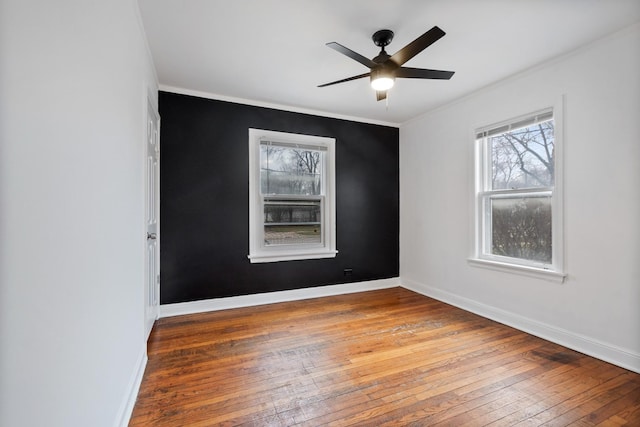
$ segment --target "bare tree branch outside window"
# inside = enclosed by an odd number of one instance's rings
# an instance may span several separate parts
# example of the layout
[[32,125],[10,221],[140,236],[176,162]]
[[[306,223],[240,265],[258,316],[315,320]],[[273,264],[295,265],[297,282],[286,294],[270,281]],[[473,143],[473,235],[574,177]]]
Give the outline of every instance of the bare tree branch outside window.
[[515,189],[553,186],[554,180],[554,125],[552,120],[520,129],[500,134],[490,138],[492,161],[492,189]]

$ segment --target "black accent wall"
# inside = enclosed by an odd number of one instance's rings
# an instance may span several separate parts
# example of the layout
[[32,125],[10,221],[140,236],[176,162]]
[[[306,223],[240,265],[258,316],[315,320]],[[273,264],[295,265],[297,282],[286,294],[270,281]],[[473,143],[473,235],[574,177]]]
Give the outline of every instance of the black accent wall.
[[[363,123],[207,99],[165,92],[159,92],[159,108],[161,120],[161,300],[163,304],[388,278],[399,277],[399,132],[397,128]],[[335,258],[327,259],[251,264],[248,258],[248,128],[331,137],[336,138],[336,178],[337,254]],[[344,269],[352,269],[351,274],[345,274]]]

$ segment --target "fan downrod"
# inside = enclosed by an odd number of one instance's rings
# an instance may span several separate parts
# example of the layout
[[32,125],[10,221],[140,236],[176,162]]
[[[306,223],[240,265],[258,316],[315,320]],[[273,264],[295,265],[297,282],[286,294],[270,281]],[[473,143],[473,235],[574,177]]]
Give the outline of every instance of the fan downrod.
[[390,44],[393,39],[394,35],[393,31],[387,29],[383,29],[375,32],[372,36],[372,39],[375,45],[384,49],[384,47]]

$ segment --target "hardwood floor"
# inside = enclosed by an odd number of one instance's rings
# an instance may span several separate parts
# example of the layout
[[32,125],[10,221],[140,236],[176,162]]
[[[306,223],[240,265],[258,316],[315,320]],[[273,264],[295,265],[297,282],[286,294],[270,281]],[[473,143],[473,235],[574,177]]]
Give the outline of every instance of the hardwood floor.
[[161,319],[154,328],[149,343],[149,360],[130,426],[320,426],[325,425],[414,426],[640,426],[640,375],[598,360],[401,288]]

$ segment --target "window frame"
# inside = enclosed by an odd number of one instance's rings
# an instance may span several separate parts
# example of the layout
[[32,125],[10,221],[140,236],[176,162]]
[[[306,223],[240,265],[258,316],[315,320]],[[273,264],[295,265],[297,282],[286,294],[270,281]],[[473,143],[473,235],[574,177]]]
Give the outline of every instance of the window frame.
[[[335,139],[333,138],[249,128],[249,252],[248,257],[251,263],[260,263],[327,258],[333,258],[337,255],[336,244],[335,176]],[[320,195],[303,196],[299,195],[263,195],[261,189],[260,164],[260,150],[261,142],[266,140],[275,145],[289,146],[296,145],[302,147],[321,148],[324,153]],[[321,243],[270,245],[265,245],[264,226],[264,208],[265,204],[279,199],[296,200],[320,200],[321,212]]]
[[[562,283],[567,275],[564,271],[563,171],[563,107],[564,103],[562,98],[551,106],[504,121],[477,128],[473,132],[475,173],[474,178],[474,225],[475,231],[473,253],[469,260],[469,265],[545,279]],[[487,184],[491,181],[492,163],[488,140],[491,135],[483,135],[479,139],[478,135],[488,133],[493,130],[524,122],[551,113],[554,124],[554,186],[518,189],[491,189]],[[492,213],[490,203],[493,198],[516,199],[526,197],[547,197],[551,197],[552,235],[552,255],[551,263],[542,262],[492,254],[491,249],[492,242],[491,217]]]

